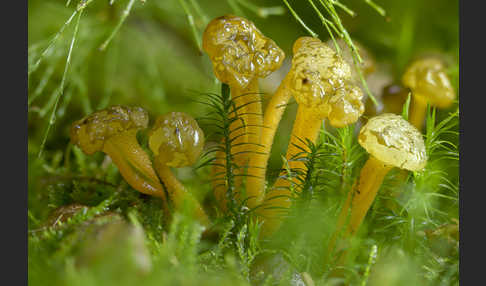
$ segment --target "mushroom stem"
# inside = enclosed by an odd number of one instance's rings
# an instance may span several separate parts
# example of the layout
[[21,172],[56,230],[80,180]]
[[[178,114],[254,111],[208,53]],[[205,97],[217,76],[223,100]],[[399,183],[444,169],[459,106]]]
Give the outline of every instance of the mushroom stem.
[[[308,150],[306,144],[301,141],[307,139],[313,142],[317,140],[322,120],[316,116],[312,110],[303,106],[299,106],[297,112],[296,118],[292,130],[292,136],[289,143],[286,155],[286,159],[291,170],[298,170],[306,173],[307,168],[304,162],[295,160],[295,156],[303,151],[298,147]],[[284,174],[281,174],[273,186],[272,191],[267,194],[264,207],[261,209],[260,214],[266,217],[262,229],[262,234],[265,235],[273,232],[279,227],[282,222],[281,218],[278,217],[280,212],[279,208],[289,208],[291,204],[290,198],[292,195],[290,187],[291,183],[289,179],[283,177]],[[298,179],[294,177],[291,182],[297,183]]]
[[140,146],[136,138],[137,129],[125,131],[106,140],[103,147],[103,152],[110,156],[110,157],[119,170],[124,179],[135,189],[146,194],[159,197],[163,199],[165,205],[166,201],[165,193],[162,186],[153,168],[152,163],[148,155]]
[[423,98],[417,95],[413,97],[412,104],[412,109],[411,107],[410,113],[409,122],[419,130],[423,130],[422,129],[426,115],[427,107],[427,103],[426,101],[422,99]]
[[[258,145],[260,141],[263,123],[261,100],[259,94],[258,81],[255,77],[245,88],[237,85],[230,86],[233,101],[235,105],[235,115],[239,118],[231,124],[230,128],[231,132],[230,137],[232,147],[230,153],[235,154],[233,158],[239,169],[234,171],[238,174],[243,174],[247,168],[247,174],[251,175],[253,171],[248,167],[251,159],[258,150]],[[220,165],[225,163],[225,155],[223,151],[217,151],[215,164],[212,170],[213,176],[216,179],[213,185],[215,195],[219,202],[221,208],[225,213],[227,209],[227,201],[226,196],[227,188],[221,183],[227,168]],[[235,178],[235,185],[237,191],[241,190],[243,176],[239,176]],[[247,196],[252,197],[256,194],[246,191]],[[236,193],[236,197],[240,197],[240,193]]]
[[[370,156],[360,173],[360,176],[353,189],[352,192],[348,193],[348,198],[352,200],[350,205],[351,209],[350,218],[347,230],[351,235],[356,233],[372,203],[373,202],[386,174],[394,167],[384,163],[372,156]],[[344,223],[349,211],[343,208],[340,215],[339,222]]]
[[[290,140],[287,151],[286,156],[290,169],[297,169],[306,172],[305,162],[295,160],[296,155],[302,152],[302,149],[309,151],[308,150],[305,139],[309,140],[312,142],[316,142],[322,122],[322,118],[316,116],[312,109],[303,106],[299,106],[297,112],[296,118],[293,127]],[[276,186],[283,185],[289,185],[290,181],[280,178],[275,183]],[[293,178],[293,182],[297,183],[297,178]]]
[[[243,121],[245,125],[244,131],[245,135],[235,139],[234,144],[243,143],[251,143],[247,146],[238,146],[238,148],[246,150],[254,150],[256,145],[260,140],[262,126],[263,122],[262,107],[261,99],[259,93],[258,81],[256,78],[251,81],[245,89],[238,86],[231,86],[232,98],[237,108],[241,108],[238,111],[239,116]],[[248,157],[251,157],[245,152],[243,164],[247,164]],[[243,133],[243,130],[238,133]]]
[[249,207],[252,208],[258,206],[263,201],[266,172],[266,168],[274,138],[278,125],[283,115],[286,106],[291,96],[288,87],[288,77],[285,77],[279,86],[277,90],[268,103],[265,109],[263,120],[263,126],[259,140],[260,146],[256,146],[259,153],[254,154],[250,157],[249,170],[250,175],[247,180],[247,193],[249,198],[248,203]]
[[170,199],[174,204],[175,209],[180,211],[185,209],[187,207],[193,207],[193,214],[199,221],[203,226],[208,227],[210,224],[208,217],[199,203],[174,175],[170,168],[166,165],[162,164],[155,159],[155,168],[162,181],[166,187],[168,194]]
[[[235,109],[236,115],[239,119],[234,122],[230,128],[232,131],[229,138],[234,139],[231,144],[233,146],[231,151],[234,155],[234,159],[239,169],[239,173],[243,173],[249,163],[249,159],[256,148],[256,144],[258,144],[261,134],[262,120],[263,122],[261,102],[258,92],[259,91],[257,79],[252,79],[245,88],[235,85],[230,86],[232,99],[235,105],[236,111]],[[243,178],[241,176],[235,179],[235,184],[238,190],[240,189]]]
[[352,189],[348,193],[348,195],[339,215],[336,229],[330,241],[328,249],[330,254],[332,252],[337,238],[339,234],[342,234],[345,239],[351,235],[354,235],[359,228],[377,194],[385,176],[394,167],[384,163],[370,155],[361,171],[359,176]]

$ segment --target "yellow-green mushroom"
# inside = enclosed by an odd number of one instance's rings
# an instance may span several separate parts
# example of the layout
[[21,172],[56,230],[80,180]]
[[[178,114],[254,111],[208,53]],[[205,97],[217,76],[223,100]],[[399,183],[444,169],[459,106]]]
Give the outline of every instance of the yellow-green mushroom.
[[[261,98],[259,94],[258,79],[267,76],[280,67],[285,56],[284,52],[278,47],[274,41],[262,34],[252,22],[242,17],[231,15],[226,15],[213,19],[207,26],[203,35],[203,49],[209,56],[212,62],[215,76],[222,82],[229,85],[231,92],[231,97],[237,108],[232,111],[237,114],[238,119],[230,125],[231,132],[230,137],[234,160],[240,168],[249,164],[249,157],[253,155],[260,141],[263,122]],[[216,153],[216,162],[213,171],[215,195],[220,203],[222,209],[226,210],[226,190],[220,182],[226,171],[222,166],[225,161],[223,151]],[[247,197],[253,198],[261,196],[260,192],[255,193],[251,190],[247,190]],[[235,179],[238,190],[241,185],[241,175]],[[251,176],[253,171],[250,165],[247,173]],[[242,169],[234,172],[243,173]]]
[[[336,231],[331,240],[329,247],[329,251],[333,251],[334,245],[339,234],[342,234],[344,239],[356,233],[365,217],[367,212],[375,198],[385,176],[394,167],[411,171],[420,171],[425,167],[427,160],[427,156],[422,135],[417,129],[399,115],[386,113],[372,118],[361,128],[358,138],[359,144],[369,153],[369,157],[361,171],[359,176],[349,193],[339,215]],[[344,255],[339,259],[343,259]]]
[[413,98],[411,106],[409,121],[420,130],[422,129],[426,113],[427,104],[440,108],[447,108],[452,104],[456,96],[453,88],[447,75],[445,67],[441,60],[431,57],[417,60],[411,63],[402,77],[402,82],[404,85],[412,90]]
[[195,164],[203,150],[205,141],[204,134],[194,119],[188,114],[181,112],[171,112],[157,117],[152,127],[149,132],[149,147],[154,155],[154,165],[156,170],[167,190],[169,198],[176,210],[182,211],[186,207],[193,208],[193,214],[205,227],[209,226],[209,219],[200,204],[176,177],[173,173],[170,168],[177,168],[189,166]]
[[366,99],[365,106],[365,111],[362,117],[370,118],[378,115],[383,113],[387,113],[402,114],[403,108],[408,96],[410,89],[405,87],[400,84],[395,83],[391,83],[383,87],[380,96],[377,100],[379,101],[379,106],[375,106],[375,105],[369,97]]
[[[299,105],[294,123],[286,156],[290,168],[306,171],[306,167],[303,161],[293,160],[296,155],[308,148],[303,142],[307,139],[315,144],[323,119],[327,119],[332,126],[339,128],[355,122],[364,111],[362,100],[363,95],[360,88],[352,81],[350,67],[343,59],[324,43],[318,39],[309,37],[301,37],[294,44],[293,49],[294,53],[291,69],[282,83],[274,97],[293,95]],[[264,235],[271,233],[279,227],[281,220],[278,208],[287,209],[291,203],[290,181],[284,178],[278,178],[273,188],[266,196],[264,206],[260,208],[259,212],[265,219],[262,229]],[[274,111],[270,113],[275,120],[281,116],[274,106]],[[273,133],[267,129],[268,136],[273,138]],[[269,114],[265,113],[265,118]]]
[[73,123],[70,132],[71,142],[80,148],[85,154],[90,155],[98,151],[101,151],[108,155],[119,170],[124,179],[136,190],[146,194],[162,198],[165,205],[166,201],[165,193],[148,155],[141,147],[136,137],[138,131],[147,127],[149,119],[146,111],[139,107],[129,107],[117,105],[93,113]]

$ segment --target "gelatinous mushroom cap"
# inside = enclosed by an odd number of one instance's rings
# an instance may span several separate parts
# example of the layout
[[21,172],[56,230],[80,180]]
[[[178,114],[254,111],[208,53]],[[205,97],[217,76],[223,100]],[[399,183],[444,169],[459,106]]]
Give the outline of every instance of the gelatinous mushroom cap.
[[337,127],[342,127],[344,123],[348,124],[357,120],[360,115],[364,112],[364,107],[361,101],[362,97],[362,91],[351,83],[351,71],[349,66],[343,59],[324,43],[318,39],[309,37],[301,37],[294,44],[293,48],[294,56],[292,60],[292,67],[289,74],[291,78],[290,83],[290,88],[293,95],[298,104],[314,110],[319,118],[330,117],[331,123]]
[[154,154],[156,160],[163,164],[173,167],[181,167],[193,165],[195,163],[202,152],[205,140],[203,131],[201,130],[196,121],[188,114],[181,112],[170,112],[157,118],[152,128],[149,133],[149,146]]
[[264,36],[255,26],[251,21],[241,17],[230,15],[226,15],[214,19],[209,23],[203,35],[203,48],[208,54],[213,64],[213,69],[216,77],[222,82],[231,85],[237,85],[243,88],[247,86],[250,81],[256,77],[265,77],[280,67],[285,56],[284,52],[279,48],[273,40]]
[[139,130],[147,127],[149,119],[146,111],[139,107],[131,107],[116,105],[95,112],[79,120],[74,122],[70,130],[71,142],[81,148],[83,152],[89,155],[102,150],[105,141],[112,137],[129,130]]
[[425,149],[425,145],[421,133],[407,121],[402,118],[402,116],[390,113],[384,113],[384,114],[371,118],[362,128],[358,137],[358,142],[368,153],[384,163],[393,166],[413,171],[417,171],[423,169],[427,161],[427,157]]
[[361,115],[363,114],[364,110],[364,105],[362,102],[363,95],[361,89],[356,86],[348,84],[346,84],[341,88],[337,89],[335,95],[328,97],[328,101],[327,105],[329,109],[329,112],[327,117],[331,125],[335,127],[340,128],[344,127],[349,124],[356,122]]
[[425,58],[413,62],[407,69],[402,78],[402,81],[404,85],[411,88],[415,95],[434,106],[441,108],[446,108],[452,103],[456,96],[446,72],[443,62],[436,58]]
[[[356,41],[352,41],[354,45],[357,49],[362,61],[359,65],[364,76],[366,76],[372,73],[376,70],[376,63],[374,58],[371,54],[363,45]],[[337,39],[336,42],[338,45],[341,52],[341,55],[345,62],[352,67],[353,79],[359,81],[359,76],[356,71],[354,67],[353,57],[350,49],[347,45],[345,41],[341,39]],[[335,46],[334,42],[331,40],[327,40],[327,45],[333,49],[333,51],[337,52]]]

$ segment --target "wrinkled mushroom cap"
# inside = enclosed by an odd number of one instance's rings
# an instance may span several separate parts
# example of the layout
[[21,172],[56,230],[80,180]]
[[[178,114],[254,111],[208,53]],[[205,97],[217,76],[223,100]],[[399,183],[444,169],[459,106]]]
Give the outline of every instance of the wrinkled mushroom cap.
[[139,107],[131,107],[116,105],[93,113],[73,123],[70,132],[71,142],[81,148],[83,152],[89,155],[102,150],[105,141],[114,136],[130,130],[139,130],[147,127],[149,118],[147,112],[143,109]]
[[363,95],[361,90],[359,87],[352,85],[346,85],[336,90],[336,93],[332,96],[327,98],[327,104],[329,112],[327,117],[331,125],[335,127],[340,128],[344,127],[357,121],[359,117],[363,114],[364,110],[364,105],[362,102]]
[[405,86],[410,87],[415,95],[434,106],[441,108],[445,108],[451,105],[455,97],[455,93],[446,72],[443,62],[436,58],[425,58],[414,61],[407,69],[401,80]]
[[355,86],[351,81],[351,70],[349,66],[341,57],[325,44],[318,39],[309,37],[301,37],[294,44],[293,48],[294,56],[292,60],[292,67],[289,73],[290,79],[290,89],[297,103],[313,110],[317,116],[323,118],[328,117],[332,125],[336,127],[341,127],[350,123],[355,122],[364,111],[364,106],[361,100],[363,95],[359,87]]
[[209,24],[203,34],[203,48],[208,54],[213,64],[213,68],[215,75],[220,81],[229,85],[237,85],[243,88],[247,86],[250,81],[257,77],[265,77],[280,67],[285,56],[284,52],[279,48],[273,40],[264,36],[255,26],[251,21],[241,17],[230,15],[227,15],[213,19]]
[[[365,77],[372,73],[376,70],[376,62],[374,58],[368,50],[361,44],[353,39],[353,44],[357,49],[362,61],[359,65],[363,74]],[[359,81],[359,76],[357,72],[354,67],[353,57],[350,49],[347,45],[345,41],[341,39],[337,39],[336,42],[341,52],[341,55],[344,60],[351,68],[354,80]],[[327,40],[327,45],[333,49],[333,51],[337,52],[334,42],[331,40]]]
[[202,152],[205,140],[203,131],[201,130],[196,121],[188,114],[181,112],[170,112],[157,118],[152,128],[149,133],[149,146],[154,154],[156,160],[163,164],[173,167],[181,167],[193,165],[195,163]]
[[358,142],[368,153],[384,163],[392,166],[413,171],[417,171],[423,169],[427,161],[427,157],[424,143],[422,135],[418,130],[407,121],[402,118],[402,116],[390,113],[387,113],[371,118],[362,128],[358,137]]

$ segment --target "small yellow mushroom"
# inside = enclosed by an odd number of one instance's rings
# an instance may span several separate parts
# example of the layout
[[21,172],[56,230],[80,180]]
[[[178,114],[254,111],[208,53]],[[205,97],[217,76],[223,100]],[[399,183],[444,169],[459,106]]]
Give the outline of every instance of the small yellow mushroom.
[[[305,138],[315,143],[323,120],[327,118],[332,126],[340,128],[355,122],[364,111],[364,106],[361,100],[363,96],[361,90],[351,81],[351,71],[349,65],[329,47],[318,39],[309,37],[301,37],[294,43],[293,52],[292,67],[282,84],[284,87],[278,89],[293,95],[299,105],[287,151],[286,158],[291,169],[307,170],[304,162],[292,160],[297,154],[302,152],[300,148],[306,149]],[[280,177],[276,182],[272,191],[267,194],[266,203],[259,213],[266,218],[262,228],[264,235],[273,232],[280,224],[280,219],[276,215],[278,211],[275,207],[286,208],[290,207],[290,181]]]
[[401,114],[403,110],[403,106],[407,99],[410,89],[406,88],[400,84],[393,83],[387,85],[383,87],[379,100],[380,100],[380,104],[377,108],[368,96],[365,105],[365,111],[363,117],[371,118],[378,115],[384,113],[388,113]]
[[154,155],[154,164],[155,168],[166,188],[170,199],[173,203],[176,210],[181,210],[186,207],[186,203],[190,207],[194,207],[194,214],[199,221],[205,226],[209,226],[209,220],[207,216],[199,203],[174,175],[169,167],[178,168],[193,165],[197,160],[202,152],[205,140],[203,131],[200,128],[197,123],[190,115],[180,112],[171,112],[157,117],[155,122],[149,133],[149,147],[152,151]]
[[[342,233],[344,238],[355,234],[360,226],[378,191],[386,174],[395,167],[412,171],[417,171],[421,170],[425,167],[427,160],[424,141],[420,132],[413,126],[399,115],[388,113],[371,118],[362,128],[358,137],[358,142],[370,155],[361,171],[359,176],[352,189],[349,193],[339,216],[336,231],[331,240],[328,251],[332,252],[336,240],[339,233]],[[344,253],[340,259],[344,259]]]
[[107,154],[118,168],[124,179],[135,189],[146,194],[159,197],[166,203],[166,197],[159,179],[152,166],[152,163],[147,153],[142,149],[137,140],[136,135],[138,130],[147,128],[149,118],[147,112],[139,107],[129,107],[117,105],[96,112],[73,123],[70,132],[71,142],[81,148],[84,153],[90,155],[98,151],[101,151]]
[[[213,64],[213,70],[215,75],[220,81],[229,85],[232,99],[236,107],[234,111],[239,119],[230,125],[234,157],[238,166],[242,168],[249,163],[249,157],[253,155],[259,143],[263,124],[262,107],[258,85],[258,78],[265,77],[280,67],[285,56],[284,52],[277,46],[275,42],[261,33],[251,21],[241,17],[230,15],[226,15],[214,19],[209,23],[203,35],[203,48],[208,54]],[[222,208],[226,209],[225,189],[220,182],[226,171],[221,165],[224,164],[224,156],[222,150],[216,154],[216,163],[213,169],[215,195],[220,203]],[[261,196],[261,194],[247,190],[247,196],[251,198]],[[236,179],[237,188],[241,185],[241,176]],[[243,169],[234,171],[243,173]],[[249,176],[253,170],[249,169]]]
[[414,61],[407,69],[402,78],[402,82],[404,85],[412,90],[413,96],[409,120],[412,124],[420,130],[422,129],[426,113],[426,108],[427,104],[440,108],[447,108],[452,104],[456,96],[453,88],[447,75],[444,64],[437,58],[429,57],[431,58],[425,58]]
[[252,22],[242,17],[231,15],[226,15],[214,19],[209,23],[203,35],[203,48],[208,54],[213,64],[213,69],[216,76],[220,81],[226,83],[232,87],[246,88],[253,81],[260,77],[265,77],[280,67],[285,56],[282,50],[277,46],[275,42],[261,33]]

